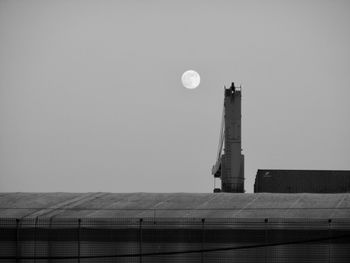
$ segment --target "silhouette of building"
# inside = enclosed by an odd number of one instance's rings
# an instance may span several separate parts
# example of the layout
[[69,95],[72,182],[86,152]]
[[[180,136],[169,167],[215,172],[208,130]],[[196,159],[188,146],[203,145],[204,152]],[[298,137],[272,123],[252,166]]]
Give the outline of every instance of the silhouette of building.
[[270,169],[264,170],[259,169],[256,175],[254,187],[254,192],[258,193],[262,192],[275,193],[343,193],[350,192],[350,171],[324,170],[274,170]]
[[212,169],[213,178],[221,178],[221,188],[215,188],[213,192],[219,192],[244,193],[244,156],[242,155],[241,136],[241,87],[236,87],[233,82],[229,89],[225,88],[224,97],[223,113],[222,120],[217,158],[216,162]]

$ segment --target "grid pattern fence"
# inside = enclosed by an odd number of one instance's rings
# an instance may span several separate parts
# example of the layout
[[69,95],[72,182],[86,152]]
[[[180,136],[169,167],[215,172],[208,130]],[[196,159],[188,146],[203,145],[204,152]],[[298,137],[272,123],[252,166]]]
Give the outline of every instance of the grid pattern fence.
[[319,220],[315,219],[284,219],[262,218],[250,219],[179,218],[42,218],[0,218],[0,262],[199,262],[328,262],[350,262],[350,219]]

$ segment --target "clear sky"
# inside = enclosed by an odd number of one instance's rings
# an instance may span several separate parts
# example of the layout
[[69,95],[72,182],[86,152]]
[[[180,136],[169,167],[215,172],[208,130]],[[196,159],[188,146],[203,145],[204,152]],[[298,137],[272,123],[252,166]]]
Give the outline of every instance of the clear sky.
[[[178,1],[2,1],[0,3],[0,191],[55,191],[78,192],[96,191],[127,192],[211,192],[213,188],[211,169],[216,157],[223,99],[223,87],[233,81],[242,87],[242,144],[246,162],[245,171],[247,192],[252,192],[256,169],[350,169],[350,1]],[[201,85],[195,90],[184,89],[181,84],[181,74],[188,69],[195,69],[201,76]]]

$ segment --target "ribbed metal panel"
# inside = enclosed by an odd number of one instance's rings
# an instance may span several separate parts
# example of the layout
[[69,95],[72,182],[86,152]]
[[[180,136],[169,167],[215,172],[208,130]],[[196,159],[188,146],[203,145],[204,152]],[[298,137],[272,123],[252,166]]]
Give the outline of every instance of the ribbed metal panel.
[[350,219],[323,220],[311,219],[251,219],[214,219],[188,218],[184,219],[176,218],[118,218],[110,219],[92,218],[86,219],[46,218],[24,219],[0,218],[0,262],[350,262]]

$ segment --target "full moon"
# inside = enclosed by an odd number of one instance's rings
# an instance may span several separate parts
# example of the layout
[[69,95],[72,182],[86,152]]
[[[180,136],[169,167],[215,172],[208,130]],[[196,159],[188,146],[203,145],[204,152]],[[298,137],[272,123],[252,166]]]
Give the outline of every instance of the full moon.
[[181,78],[182,83],[185,88],[189,89],[193,89],[197,88],[200,83],[200,76],[196,71],[192,70],[187,70],[189,71],[184,72]]

